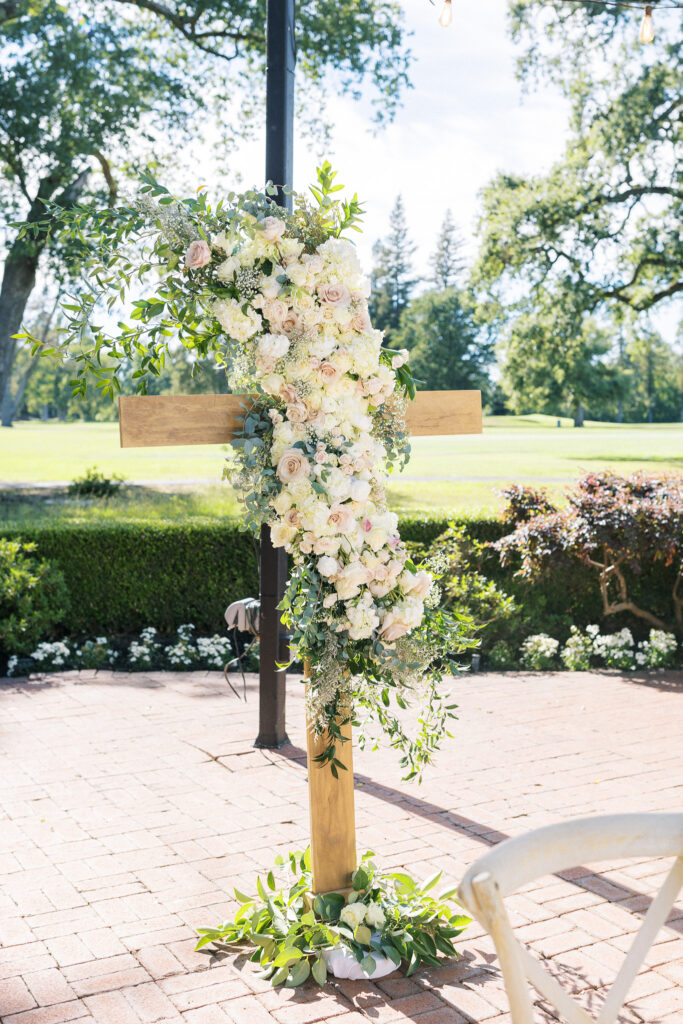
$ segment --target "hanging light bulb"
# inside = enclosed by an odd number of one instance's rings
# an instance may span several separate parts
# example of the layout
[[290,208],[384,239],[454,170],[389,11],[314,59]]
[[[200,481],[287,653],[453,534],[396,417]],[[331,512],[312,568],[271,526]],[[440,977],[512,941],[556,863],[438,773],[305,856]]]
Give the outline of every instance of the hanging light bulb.
[[654,28],[652,17],[652,5],[646,5],[643,19],[641,25],[639,35],[639,41],[644,44],[648,44],[653,42],[655,37]]
[[452,0],[444,0],[444,5],[439,18],[439,23],[443,28],[447,28],[452,23]]

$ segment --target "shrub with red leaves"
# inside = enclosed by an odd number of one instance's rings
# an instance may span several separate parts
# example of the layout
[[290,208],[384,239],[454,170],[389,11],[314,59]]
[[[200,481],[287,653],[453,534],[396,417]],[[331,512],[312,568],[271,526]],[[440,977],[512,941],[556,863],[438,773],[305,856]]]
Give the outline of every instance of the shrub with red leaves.
[[[568,507],[558,510],[550,508],[520,522],[512,533],[494,544],[504,566],[516,555],[521,563],[518,575],[530,580],[548,572],[557,572],[576,559],[597,575],[605,615],[629,612],[656,628],[668,630],[673,627],[683,635],[683,476],[656,477],[638,474],[625,478],[606,471],[584,475],[568,496]],[[671,594],[671,617],[668,623],[646,608],[639,607],[629,596],[625,570],[637,573],[657,563],[678,568]]]
[[512,528],[529,521],[536,516],[556,511],[556,507],[550,500],[545,489],[537,489],[515,484],[503,489],[501,493],[508,501],[502,517],[504,523]]

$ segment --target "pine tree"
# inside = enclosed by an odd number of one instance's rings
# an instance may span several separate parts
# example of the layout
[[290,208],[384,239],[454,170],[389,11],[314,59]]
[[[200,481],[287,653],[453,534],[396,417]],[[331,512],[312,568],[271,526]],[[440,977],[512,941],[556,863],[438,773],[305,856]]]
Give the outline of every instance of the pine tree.
[[457,279],[464,267],[464,261],[461,254],[464,244],[453,219],[451,210],[447,209],[440,229],[435,250],[430,259],[430,264],[432,271],[431,279],[437,289],[446,289],[457,285]]
[[374,326],[385,331],[387,336],[398,329],[401,314],[407,306],[417,280],[413,275],[413,265],[412,261],[416,247],[409,238],[404,206],[402,196],[398,195],[390,216],[390,229],[386,241],[379,241],[374,244],[373,251],[375,265],[372,276],[372,293],[369,304],[370,312]]

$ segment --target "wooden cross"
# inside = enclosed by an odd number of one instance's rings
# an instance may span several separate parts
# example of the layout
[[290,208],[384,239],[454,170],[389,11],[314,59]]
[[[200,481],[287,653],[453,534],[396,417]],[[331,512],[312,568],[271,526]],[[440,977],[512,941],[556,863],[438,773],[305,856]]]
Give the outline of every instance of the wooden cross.
[[[347,769],[334,778],[328,766],[321,767],[314,760],[325,748],[324,738],[316,739],[307,727],[307,751],[313,892],[342,891],[350,887],[352,874],[357,865],[356,854],[353,772],[351,729],[349,724],[342,730],[348,739],[335,754]],[[122,447],[171,446],[227,443],[240,431],[246,397],[232,395],[193,395],[189,396],[133,396],[119,398],[120,438]],[[408,406],[406,418],[408,429],[413,436],[469,434],[482,432],[481,396],[479,391],[423,392]]]

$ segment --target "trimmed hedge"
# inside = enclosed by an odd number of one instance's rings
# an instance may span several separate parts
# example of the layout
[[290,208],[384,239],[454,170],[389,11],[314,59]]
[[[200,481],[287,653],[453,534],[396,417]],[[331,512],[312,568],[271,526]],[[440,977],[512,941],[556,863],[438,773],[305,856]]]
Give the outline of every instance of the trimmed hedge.
[[[38,555],[57,565],[64,574],[72,604],[59,632],[69,636],[131,635],[150,625],[167,634],[190,621],[203,633],[223,632],[223,611],[232,600],[258,595],[258,562],[254,539],[240,530],[237,521],[191,520],[187,522],[124,522],[101,524],[65,524],[3,531],[3,535],[35,542]],[[523,611],[513,630],[526,634],[543,631],[564,639],[572,624],[582,627],[602,620],[602,608],[595,574],[579,566],[531,584],[514,577],[514,567],[502,569],[495,551],[484,550],[473,565],[517,600]],[[428,545],[445,530],[450,520],[464,526],[470,537],[483,543],[497,540],[509,531],[498,517],[408,516],[400,520],[400,535],[407,541]],[[639,604],[661,614],[669,605],[674,569],[659,566],[633,579],[632,592]],[[648,631],[629,615],[604,620],[606,630],[629,625],[639,637]]]
[[20,536],[35,543],[39,555],[62,568],[71,598],[71,609],[61,626],[65,635],[131,635],[152,624],[163,633],[173,632],[180,624],[192,622],[200,632],[211,634],[224,628],[223,613],[229,601],[258,593],[257,551],[250,536],[240,532],[234,522],[217,523],[206,521],[185,523],[140,521],[100,524],[60,525],[4,532],[8,536]]

